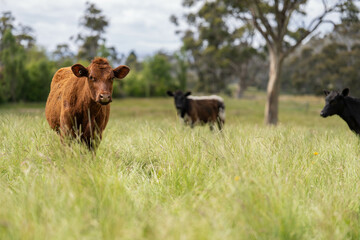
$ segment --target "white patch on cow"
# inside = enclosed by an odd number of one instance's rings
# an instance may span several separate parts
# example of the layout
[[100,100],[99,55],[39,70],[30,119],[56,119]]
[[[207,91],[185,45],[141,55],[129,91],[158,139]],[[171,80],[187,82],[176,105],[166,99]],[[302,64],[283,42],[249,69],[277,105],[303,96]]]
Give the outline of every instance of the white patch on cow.
[[223,98],[219,97],[221,96],[214,95],[210,95],[212,96],[190,96],[186,97],[189,99],[196,100],[215,100],[219,101],[223,103],[224,102]]
[[219,116],[221,120],[225,121],[225,109],[224,108],[220,108],[219,111],[218,117]]

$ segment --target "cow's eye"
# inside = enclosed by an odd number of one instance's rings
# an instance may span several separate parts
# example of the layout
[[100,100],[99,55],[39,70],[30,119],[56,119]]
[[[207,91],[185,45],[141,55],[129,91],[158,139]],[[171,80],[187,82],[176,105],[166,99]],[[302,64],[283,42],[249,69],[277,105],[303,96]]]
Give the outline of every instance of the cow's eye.
[[336,103],[335,100],[333,100],[329,102],[331,103],[329,104],[334,105]]

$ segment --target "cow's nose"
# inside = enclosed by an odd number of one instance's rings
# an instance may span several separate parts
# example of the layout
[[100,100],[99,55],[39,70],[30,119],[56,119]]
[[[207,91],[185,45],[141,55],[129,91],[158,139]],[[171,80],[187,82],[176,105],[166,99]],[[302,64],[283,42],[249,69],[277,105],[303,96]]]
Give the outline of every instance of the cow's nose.
[[325,115],[323,111],[321,111],[320,114],[320,116],[324,117]]
[[111,98],[110,94],[102,93],[99,95],[99,98],[100,102],[104,103],[111,102]]

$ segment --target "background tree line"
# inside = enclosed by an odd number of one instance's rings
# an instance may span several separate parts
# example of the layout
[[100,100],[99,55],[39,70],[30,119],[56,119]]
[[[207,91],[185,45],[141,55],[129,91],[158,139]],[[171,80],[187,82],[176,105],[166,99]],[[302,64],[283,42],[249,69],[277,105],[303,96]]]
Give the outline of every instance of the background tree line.
[[51,79],[57,69],[79,62],[87,66],[93,58],[97,56],[106,57],[113,66],[120,64],[128,64],[131,68],[131,73],[125,81],[115,81],[114,95],[118,97],[125,96],[147,97],[154,96],[164,96],[167,89],[180,88],[186,90],[186,81],[187,65],[186,60],[181,52],[167,54],[160,51],[152,56],[139,60],[134,50],[127,57],[118,53],[115,47],[106,45],[106,40],[103,36],[110,21],[95,4],[87,2],[84,14],[80,20],[80,33],[69,38],[79,47],[76,53],[72,52],[68,43],[58,44],[53,52],[49,52],[37,45],[34,31],[31,27],[22,25],[15,26],[15,18],[11,12],[3,12],[0,18],[0,102],[39,101],[46,101],[50,88]]
[[[187,10],[181,19],[185,19],[188,27],[179,30],[184,44],[183,47],[193,59],[192,66],[196,72],[201,83],[205,83],[204,88],[209,92],[224,88],[234,77],[238,82],[238,97],[249,84],[245,82],[251,80],[250,84],[254,84],[256,76],[252,72],[267,72],[266,83],[267,99],[265,107],[265,124],[277,124],[278,118],[278,101],[282,83],[283,67],[289,56],[297,50],[323,25],[329,23],[334,24],[333,19],[335,13],[348,22],[357,21],[358,17],[358,9],[353,0],[318,1],[321,5],[318,10],[319,15],[315,17],[309,17],[306,7],[310,1],[304,0],[216,0],[212,1],[200,0],[182,0],[183,5]],[[257,43],[264,43],[264,51],[259,47],[254,50],[253,35],[258,36]],[[267,68],[261,62],[259,55],[265,54]],[[171,20],[179,26],[178,16],[172,16]],[[252,70],[257,64],[261,66],[256,71]]]
[[[265,109],[265,123],[277,124],[279,90],[294,94],[320,94],[323,88],[339,89],[346,86],[351,88],[353,93],[357,95],[359,87],[357,62],[360,54],[358,10],[354,0],[321,1],[322,5],[318,16],[310,19],[305,7],[311,0],[183,0],[184,14],[177,16],[173,15],[169,18],[178,28],[177,32],[182,41],[181,49],[173,53],[158,52],[145,58],[139,58],[134,50],[127,55],[119,53],[115,47],[107,45],[104,35],[110,21],[95,4],[87,2],[85,11],[80,21],[79,34],[70,37],[70,41],[76,43],[78,49],[74,54],[67,43],[58,44],[54,52],[49,52],[36,45],[35,32],[28,26],[14,25],[15,20],[9,11],[2,13],[0,25],[0,102],[35,101],[46,101],[52,76],[58,68],[71,65],[77,62],[87,65],[94,56],[107,57],[113,65],[126,64],[131,67],[131,74],[122,81],[117,81],[114,90],[114,97],[129,96],[143,97],[164,96],[167,89],[189,89],[195,92],[208,93],[221,93],[236,97],[242,97],[245,90],[249,87],[267,91],[267,103]],[[334,32],[321,36],[315,34],[319,27],[329,23],[335,25]],[[340,24],[335,24],[328,16],[336,12],[340,19]]]

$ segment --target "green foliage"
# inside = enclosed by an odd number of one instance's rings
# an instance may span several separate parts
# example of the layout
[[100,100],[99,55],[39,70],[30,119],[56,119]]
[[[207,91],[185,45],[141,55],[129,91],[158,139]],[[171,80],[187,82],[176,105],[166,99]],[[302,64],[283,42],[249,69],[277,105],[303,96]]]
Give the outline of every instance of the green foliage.
[[186,54],[184,51],[174,52],[174,58],[176,59],[176,63],[174,67],[175,68],[176,78],[178,82],[179,86],[179,90],[186,91],[187,89],[187,83],[188,79],[187,72],[189,66],[188,65]]
[[355,22],[351,24],[344,23],[336,28],[334,32],[326,36],[322,39],[315,39],[309,42],[306,48],[303,48],[301,54],[290,59],[286,64],[284,73],[282,74],[283,82],[282,88],[288,92],[304,94],[314,93],[322,95],[323,88],[339,90],[349,86],[353,95],[360,95],[360,82],[359,84],[360,72],[358,66],[360,63],[360,50],[358,47],[359,41],[353,38],[358,34],[351,31],[360,25]]
[[[197,73],[197,84],[195,90],[205,92],[215,92],[224,91],[228,85],[234,82],[238,83],[241,91],[245,90],[249,83],[253,80],[249,73],[252,66],[249,62],[251,61],[253,56],[256,55],[256,50],[252,51],[248,51],[251,46],[253,30],[250,25],[245,24],[235,25],[226,3],[222,0],[210,1],[188,1],[184,0],[182,5],[190,9],[184,16],[190,28],[182,32],[181,31],[183,44],[182,50],[185,51],[189,61],[189,69]],[[178,21],[176,17],[172,15],[171,20],[178,27]],[[199,3],[199,8],[193,8],[194,3]]]
[[138,71],[142,70],[142,64],[140,63],[136,54],[135,51],[131,51],[126,59],[125,64],[126,65],[130,67],[131,71],[133,70]]
[[158,53],[144,61],[144,69],[142,73],[143,80],[146,85],[146,97],[153,96],[165,96],[167,90],[176,88],[175,82],[171,74],[171,64],[169,63],[168,56],[162,53]]
[[[3,35],[4,37],[6,31],[8,30],[12,31],[14,28],[14,23],[15,18],[13,17],[11,12],[3,12],[1,17],[0,18],[0,37],[3,38]],[[0,45],[0,51],[1,49],[1,43]]]
[[[1,34],[0,44],[2,49],[0,53],[0,102],[36,101],[45,101],[49,92],[51,79],[56,69],[54,62],[51,61],[44,50],[34,46],[32,35],[26,35],[31,33],[30,28],[28,28],[23,25],[19,35],[14,35],[14,28],[8,27],[5,32]],[[11,14],[5,13],[1,19],[3,20],[2,26],[10,26],[12,25],[8,22],[14,18],[10,18]],[[66,63],[62,57],[57,65]]]
[[[176,83],[176,79],[173,78],[171,74],[172,66],[168,55],[159,52],[153,56],[147,58],[143,63],[143,68],[140,72],[136,71],[136,67],[134,68],[135,70],[131,70],[129,75],[124,80],[124,91],[127,95],[132,96],[140,97],[161,96],[165,96],[167,90],[172,89],[178,88],[178,84]],[[128,62],[136,66],[136,61],[132,62]]]
[[356,0],[350,0],[346,2],[345,3],[342,7],[342,22],[352,23],[357,22],[355,23],[359,23],[359,19],[358,15],[360,11],[359,12],[359,8],[355,5]]
[[60,68],[70,66],[73,64],[74,60],[74,54],[72,53],[68,44],[58,44],[56,47],[56,48],[52,53],[53,58],[56,63],[57,68]]
[[1,69],[0,88],[0,102],[8,101],[15,102],[23,99],[22,90],[25,83],[27,79],[27,73],[25,67],[25,61],[26,61],[24,48],[16,42],[16,37],[12,33],[10,29],[7,29],[1,39],[2,50],[0,53],[0,58],[2,65]]
[[121,80],[123,81],[123,89],[126,94],[126,95],[136,97],[143,97],[146,95],[146,91],[147,87],[146,83],[143,79],[142,74],[138,72],[135,70],[131,69],[130,73],[128,75],[125,79]]
[[45,58],[41,58],[43,59],[38,59],[27,64],[27,71],[29,76],[28,79],[29,79],[24,85],[25,90],[24,91],[26,101],[46,101],[48,95],[50,91],[50,87],[51,81],[55,71],[54,64]]
[[108,47],[104,44],[101,44],[98,50],[97,56],[107,58],[111,64],[115,64],[119,61],[118,56],[118,54],[115,48],[116,47]]

